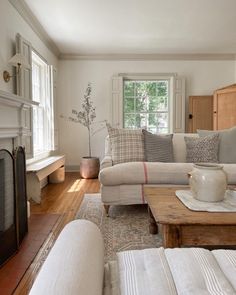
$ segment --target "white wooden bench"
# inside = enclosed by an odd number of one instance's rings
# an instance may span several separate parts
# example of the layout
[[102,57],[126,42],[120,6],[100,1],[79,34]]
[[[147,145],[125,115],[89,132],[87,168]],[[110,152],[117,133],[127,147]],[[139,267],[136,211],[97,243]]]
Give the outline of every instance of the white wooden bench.
[[57,156],[51,156],[31,164],[26,167],[27,173],[27,190],[28,200],[32,199],[33,200],[37,203],[41,203],[41,181],[55,171],[64,165],[65,165],[65,156],[63,155],[59,155]]

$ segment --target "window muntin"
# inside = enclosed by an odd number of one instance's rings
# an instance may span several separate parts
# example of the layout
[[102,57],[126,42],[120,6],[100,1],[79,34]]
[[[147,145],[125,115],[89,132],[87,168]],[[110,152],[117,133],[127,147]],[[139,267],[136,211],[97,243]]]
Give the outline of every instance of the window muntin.
[[168,79],[142,80],[127,80],[129,79],[123,81],[123,95],[124,99],[123,104],[123,122],[124,128],[142,128],[147,130],[153,133],[168,133],[170,130],[170,110],[169,106],[170,98],[170,82]]

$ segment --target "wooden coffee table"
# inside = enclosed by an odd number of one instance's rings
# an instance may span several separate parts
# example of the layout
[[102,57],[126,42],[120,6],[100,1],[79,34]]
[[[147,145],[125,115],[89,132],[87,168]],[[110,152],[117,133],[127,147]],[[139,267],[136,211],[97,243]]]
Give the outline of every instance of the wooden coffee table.
[[152,187],[146,187],[144,190],[145,198],[149,206],[150,218],[150,233],[157,233],[157,224],[160,224],[162,229],[163,245],[166,248],[181,247],[182,245],[187,246],[236,246],[236,213],[220,213],[198,212],[190,210],[182,204],[182,203],[175,195],[175,191],[179,189],[190,189],[186,187],[173,187],[175,188],[160,187],[156,188]]

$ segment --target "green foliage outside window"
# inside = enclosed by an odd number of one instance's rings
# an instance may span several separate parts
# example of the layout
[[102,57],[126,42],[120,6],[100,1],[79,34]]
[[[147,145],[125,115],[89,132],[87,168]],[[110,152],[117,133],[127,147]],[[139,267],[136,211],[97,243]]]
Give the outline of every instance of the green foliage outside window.
[[168,101],[169,97],[168,88],[168,80],[146,81],[139,81],[126,80],[124,83],[124,128],[144,128],[154,133],[167,133],[169,130],[169,116]]

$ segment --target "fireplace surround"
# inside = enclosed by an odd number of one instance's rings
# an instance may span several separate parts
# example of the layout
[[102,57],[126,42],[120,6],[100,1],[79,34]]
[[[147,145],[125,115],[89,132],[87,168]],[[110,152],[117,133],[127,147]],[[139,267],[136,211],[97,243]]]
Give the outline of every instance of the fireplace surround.
[[[12,255],[17,251],[24,236],[27,231],[27,209],[25,178],[25,158],[32,158],[32,122],[31,117],[33,105],[39,105],[37,103],[18,95],[6,91],[0,90],[0,174],[0,266]],[[6,214],[6,208],[8,208],[8,213]],[[14,148],[18,146],[18,150]],[[14,150],[13,154],[10,152]]]

